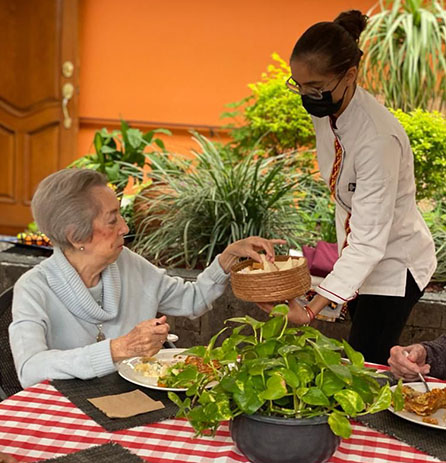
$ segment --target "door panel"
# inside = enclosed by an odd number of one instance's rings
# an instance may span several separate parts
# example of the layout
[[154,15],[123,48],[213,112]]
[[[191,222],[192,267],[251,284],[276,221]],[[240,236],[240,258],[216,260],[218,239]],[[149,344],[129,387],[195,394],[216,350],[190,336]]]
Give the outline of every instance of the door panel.
[[2,152],[0,168],[0,201],[6,202],[10,202],[14,201],[14,193],[13,189],[14,183],[14,157],[15,145],[14,132],[5,128],[5,127],[0,126],[0,145],[2,148]]
[[[68,165],[76,157],[78,84],[77,29],[78,0],[0,0],[0,69],[0,157],[2,165],[0,172],[0,233],[16,233],[22,230],[32,219],[29,205],[38,183],[49,174]],[[62,87],[68,83],[74,87],[73,96],[65,102],[71,124],[66,124],[62,107],[63,96]],[[73,62],[73,72],[69,75],[62,72],[64,61]]]

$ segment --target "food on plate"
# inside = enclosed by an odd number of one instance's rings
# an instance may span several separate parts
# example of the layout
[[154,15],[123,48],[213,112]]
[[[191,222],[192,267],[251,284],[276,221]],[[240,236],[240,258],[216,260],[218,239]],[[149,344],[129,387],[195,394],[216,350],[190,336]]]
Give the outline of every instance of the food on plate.
[[134,369],[141,374],[146,377],[157,378],[166,374],[169,367],[179,362],[181,360],[177,359],[165,360],[160,360],[154,357],[142,357],[140,362],[134,365]]
[[285,261],[276,261],[273,263],[267,261],[265,255],[261,254],[262,263],[257,262],[253,262],[251,265],[240,270],[238,273],[249,274],[263,273],[267,273],[288,270],[302,265],[306,262],[304,258],[294,259],[290,257]]
[[439,424],[438,419],[430,417],[423,417],[422,420],[422,422],[429,424],[437,425]]
[[[206,375],[208,378],[212,378],[215,370],[221,367],[220,363],[216,360],[213,360],[209,363],[205,363],[201,357],[179,355],[171,359],[166,360],[153,357],[142,357],[140,361],[134,365],[134,370],[147,377],[156,379],[158,387],[189,387],[196,380],[196,372]],[[192,366],[194,368],[187,368]]]
[[404,409],[407,411],[412,412],[420,416],[428,416],[434,413],[441,408],[446,408],[446,388],[443,389],[435,388],[428,392],[424,393],[414,390],[411,386],[404,385],[402,388],[402,392],[404,399]]

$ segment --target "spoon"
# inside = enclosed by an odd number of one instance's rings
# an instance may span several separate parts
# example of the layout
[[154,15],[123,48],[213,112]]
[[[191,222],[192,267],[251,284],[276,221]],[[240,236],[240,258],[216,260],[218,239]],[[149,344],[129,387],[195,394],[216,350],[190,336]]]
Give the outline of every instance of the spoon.
[[[423,375],[419,372],[418,371],[418,376],[421,381],[423,384],[426,390],[426,392],[430,392],[430,389]],[[408,357],[409,353],[410,352],[404,351],[403,352],[405,357]]]

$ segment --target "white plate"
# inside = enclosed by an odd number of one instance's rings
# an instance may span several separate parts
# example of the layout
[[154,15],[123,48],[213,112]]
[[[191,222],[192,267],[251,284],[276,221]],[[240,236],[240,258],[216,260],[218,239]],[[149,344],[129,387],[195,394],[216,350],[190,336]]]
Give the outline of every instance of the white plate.
[[[135,384],[152,389],[168,391],[186,391],[186,388],[175,388],[161,387],[157,385],[158,378],[145,376],[134,369],[136,364],[141,362],[141,357],[134,357],[121,361],[118,365],[118,373],[125,379]],[[163,361],[170,361],[175,360],[182,361],[187,357],[180,354],[187,349],[177,348],[172,348],[170,349],[163,349],[153,356],[155,359]]]
[[[446,409],[442,408],[436,411],[436,412],[429,416],[429,418],[437,418],[439,425],[424,422],[422,421],[423,417],[418,415],[414,413],[403,410],[398,412],[393,409],[393,407],[389,407],[389,411],[404,419],[421,425],[438,429],[446,430]],[[405,383],[403,384],[411,387],[417,391],[426,392],[424,385],[420,382],[414,382],[410,383]],[[426,382],[431,390],[435,388],[440,389],[446,388],[446,383],[432,382]],[[391,387],[392,392],[397,386],[396,385]]]

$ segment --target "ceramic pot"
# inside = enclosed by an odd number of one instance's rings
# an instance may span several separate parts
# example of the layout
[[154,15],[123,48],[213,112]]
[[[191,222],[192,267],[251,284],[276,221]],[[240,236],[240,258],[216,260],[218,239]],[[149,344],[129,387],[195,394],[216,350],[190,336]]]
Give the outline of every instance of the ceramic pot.
[[327,461],[337,449],[341,439],[332,432],[328,424],[326,416],[301,419],[290,419],[278,417],[268,417],[260,415],[240,415],[230,423],[231,435],[238,449],[253,463],[322,463]]

